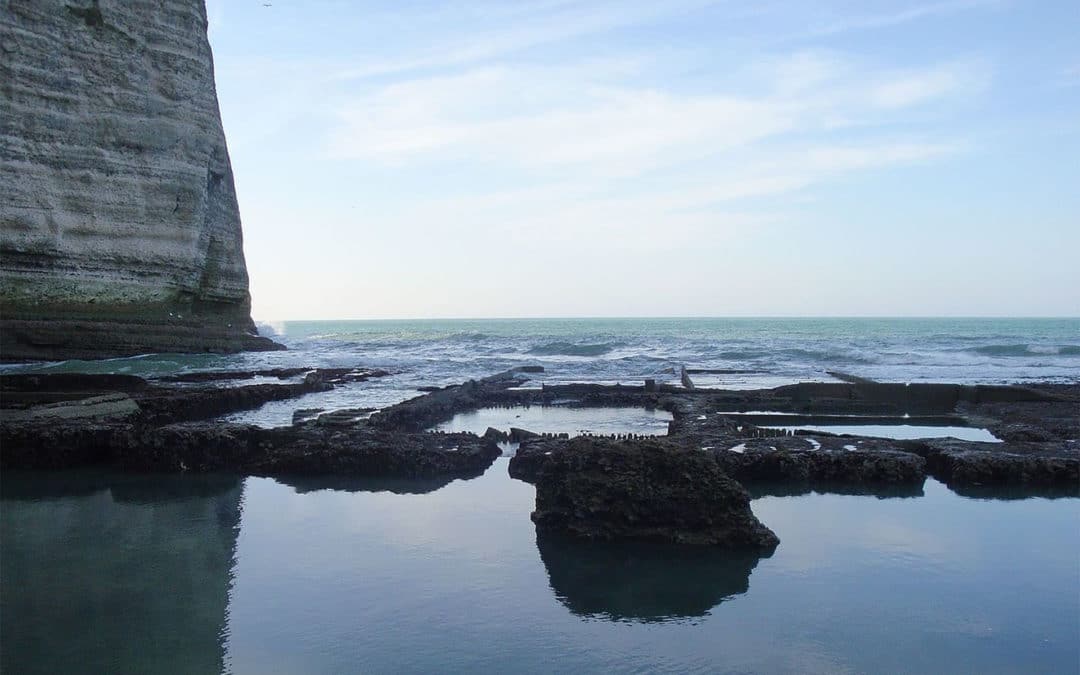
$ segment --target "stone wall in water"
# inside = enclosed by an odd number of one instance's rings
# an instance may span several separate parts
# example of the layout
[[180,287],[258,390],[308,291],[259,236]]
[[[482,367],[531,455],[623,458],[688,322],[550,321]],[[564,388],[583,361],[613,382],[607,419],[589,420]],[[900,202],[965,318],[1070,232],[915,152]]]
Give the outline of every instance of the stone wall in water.
[[274,343],[254,335],[239,213],[218,104],[203,0],[0,0],[0,337],[0,359],[90,358],[163,351],[228,351],[276,348]]

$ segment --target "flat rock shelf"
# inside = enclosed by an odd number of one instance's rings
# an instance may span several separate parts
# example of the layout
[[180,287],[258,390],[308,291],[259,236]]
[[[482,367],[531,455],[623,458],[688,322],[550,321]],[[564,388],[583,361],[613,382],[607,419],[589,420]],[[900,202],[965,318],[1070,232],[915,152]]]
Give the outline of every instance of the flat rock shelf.
[[[717,523],[740,523],[739,530],[720,537],[687,519],[689,509],[658,509],[648,496],[659,491],[675,502],[696,503],[695,486],[715,473],[713,481],[753,495],[822,492],[917,497],[929,475],[964,495],[1002,488],[1029,495],[1076,496],[1080,491],[1080,454],[1077,411],[1080,385],[1005,386],[895,385],[884,383],[810,383],[753,391],[691,389],[671,386],[591,385],[526,386],[537,367],[524,367],[432,391],[383,409],[302,410],[302,396],[387,375],[383,370],[323,369],[210,373],[151,382],[129,375],[0,375],[3,397],[0,465],[2,469],[105,467],[142,471],[214,472],[335,479],[423,479],[437,482],[480,475],[502,454],[501,442],[521,444],[507,466],[511,476],[538,485],[536,522],[546,529],[595,538],[665,537],[673,542],[717,544],[736,541],[760,551],[768,545],[753,515],[735,517],[736,509],[718,505]],[[878,421],[936,417],[961,427],[990,430],[997,442],[938,437],[899,439],[772,428],[751,423],[741,411],[754,412],[757,421],[820,416],[847,416]],[[221,421],[221,416],[285,399],[298,401],[293,424],[268,429]],[[565,490],[589,475],[597,477],[581,497]],[[522,424],[505,430],[488,426],[498,420]],[[629,421],[637,431],[613,430]]]

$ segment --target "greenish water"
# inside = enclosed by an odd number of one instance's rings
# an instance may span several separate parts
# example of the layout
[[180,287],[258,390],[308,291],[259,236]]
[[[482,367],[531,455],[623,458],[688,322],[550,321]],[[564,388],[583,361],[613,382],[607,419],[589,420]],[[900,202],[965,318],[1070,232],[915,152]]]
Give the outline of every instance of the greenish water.
[[302,366],[381,368],[392,372],[392,376],[306,397],[302,403],[278,402],[235,416],[231,420],[270,426],[289,424],[295,408],[385,407],[416,395],[417,387],[451,385],[523,365],[541,365],[546,372],[534,375],[533,385],[572,382],[641,383],[646,379],[678,384],[681,367],[725,371],[692,376],[699,386],[741,389],[773,387],[800,381],[830,381],[835,370],[881,381],[979,383],[1049,381],[1080,382],[1080,319],[876,319],[814,318],[794,319],[622,318],[618,319],[504,319],[380,321],[286,321],[261,328],[289,347],[289,351],[227,355],[154,355],[102,361],[0,366],[0,371],[87,372],[124,373],[149,377],[209,369],[253,369]]
[[410,379],[425,384],[457,382],[525,363],[546,365],[553,378],[580,381],[638,380],[644,377],[678,381],[673,365],[725,370],[722,376],[699,375],[701,383],[737,387],[764,386],[806,379],[828,379],[827,370],[839,370],[886,381],[990,382],[1057,379],[1076,380],[1080,373],[1080,318],[1047,319],[791,319],[623,318],[619,319],[503,319],[375,321],[287,321],[261,326],[262,331],[288,346],[291,351],[232,355],[160,355],[92,362],[72,361],[45,365],[6,367],[49,371],[122,372],[148,376],[201,369],[277,367],[295,365],[381,367],[409,373]]
[[0,478],[0,667],[5,673],[138,672],[334,673],[345,672],[905,672],[1076,673],[1080,658],[1080,499],[964,499],[931,479],[922,497],[899,499],[828,495],[758,498],[752,508],[782,538],[779,549],[767,559],[653,546],[611,546],[537,537],[529,518],[535,490],[507,476],[505,457],[478,479],[448,483],[335,479],[330,490],[326,481],[144,476],[78,472],[36,473],[6,472]]

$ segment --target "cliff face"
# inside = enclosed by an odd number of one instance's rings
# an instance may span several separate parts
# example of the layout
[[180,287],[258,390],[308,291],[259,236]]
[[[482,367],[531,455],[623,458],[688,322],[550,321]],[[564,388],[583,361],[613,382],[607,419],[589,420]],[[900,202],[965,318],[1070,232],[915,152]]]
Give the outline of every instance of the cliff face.
[[0,358],[89,358],[162,351],[227,351],[276,348],[274,343],[254,335],[238,207],[218,106],[204,0],[0,0],[0,327]]

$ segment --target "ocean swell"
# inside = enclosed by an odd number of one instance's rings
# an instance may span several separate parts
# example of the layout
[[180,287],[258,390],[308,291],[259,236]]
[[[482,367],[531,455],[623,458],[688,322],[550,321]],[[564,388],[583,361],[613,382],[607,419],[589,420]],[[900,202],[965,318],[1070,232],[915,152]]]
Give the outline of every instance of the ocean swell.
[[984,345],[970,350],[981,355],[1004,357],[1022,357],[1036,355],[1071,356],[1080,356],[1080,345],[1064,345],[1060,346],[1048,345],[1006,344]]
[[528,354],[543,356],[600,356],[608,353],[623,345],[618,342],[591,344],[578,344],[561,341],[557,341],[535,346],[528,350]]

